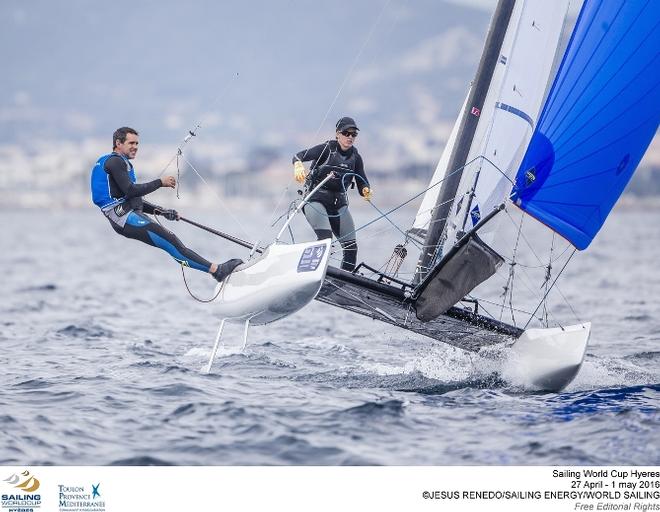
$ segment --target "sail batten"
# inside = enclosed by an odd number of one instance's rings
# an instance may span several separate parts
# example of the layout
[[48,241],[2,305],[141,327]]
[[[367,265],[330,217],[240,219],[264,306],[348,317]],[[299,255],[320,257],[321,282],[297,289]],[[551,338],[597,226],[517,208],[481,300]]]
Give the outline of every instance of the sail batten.
[[509,112],[523,119],[528,122],[532,129],[534,128],[534,122],[531,116],[522,110],[519,109],[507,104],[500,102],[495,103],[495,108],[497,108]]
[[[568,100],[568,96],[564,97],[562,100],[560,96],[553,96],[551,93],[547,101],[548,106],[541,115],[541,121],[547,121],[543,118],[551,108],[555,111],[557,116],[562,112]],[[558,77],[553,85],[553,90],[565,87],[572,87],[569,85],[565,85],[571,73],[579,74],[579,70],[574,71],[573,66],[577,66],[576,61],[569,61],[567,68],[567,72],[562,76],[558,76]],[[576,40],[577,31],[574,29],[569,46],[570,48],[572,44],[581,49],[586,40]],[[591,25],[595,22],[595,18],[590,20],[585,30],[585,33],[591,33],[593,29]],[[576,27],[580,25],[582,18],[583,8],[576,23]],[[555,101],[560,101],[560,98],[562,102],[557,108],[554,104]],[[550,127],[554,124],[554,118],[552,121],[548,120],[547,122]],[[579,81],[582,77],[578,75],[578,79]],[[575,84],[573,84],[573,90],[575,90]],[[595,8],[600,9],[600,5]],[[567,61],[564,58],[564,63]],[[601,40],[599,44],[603,41]]]
[[[619,138],[609,142],[605,145],[601,146],[590,153],[568,163],[562,167],[558,167],[555,176],[570,172],[577,164],[595,156],[600,153],[608,150],[625,140],[648,124],[653,123],[657,124],[655,115],[653,115],[644,120],[632,129],[628,131]],[[592,174],[577,176],[575,181],[597,175],[599,173],[592,173]],[[558,186],[562,182],[558,182],[553,185],[549,185],[545,187],[546,191],[554,187],[552,186]],[[618,166],[612,166],[610,169],[616,170]],[[559,158],[554,163],[561,161]],[[568,153],[566,157],[571,156]]]
[[[576,141],[574,138],[566,137],[565,142],[556,144],[556,148],[558,151],[565,150],[566,153],[569,153],[588,141],[599,135],[604,130],[608,127],[608,124],[603,124],[599,130],[586,134],[586,138]],[[636,99],[634,103],[626,105],[626,110],[639,106],[644,102],[648,100],[654,90],[660,86],[660,80],[655,83],[642,95]],[[599,114],[595,113],[592,117],[588,119],[576,129],[579,133],[581,131],[591,123],[598,118]],[[625,110],[616,115],[616,117],[611,119],[611,123],[621,119],[626,114]],[[612,103],[616,101],[621,101],[620,96],[615,96],[604,106],[608,107]],[[570,142],[574,142],[573,146],[566,150],[564,145]]]
[[[649,33],[636,48],[631,51],[624,61],[620,64],[618,68],[610,70],[607,76],[602,77],[605,83],[595,88],[593,82],[587,83],[576,100],[576,103],[582,99],[582,95],[587,92],[591,93],[591,97],[582,101],[586,104],[580,109],[568,109],[564,112],[564,116],[558,122],[552,121],[548,125],[553,129],[547,130],[550,137],[559,136],[551,130],[554,129],[565,128],[565,120],[569,115],[578,118],[589,108],[592,102],[600,97],[606,100],[606,96],[604,93],[609,85],[614,82],[625,67],[630,64],[630,60],[636,56],[638,51],[655,30],[658,30],[658,24],[649,31]],[[648,71],[658,59],[657,54],[644,66],[640,70],[636,76],[630,78],[631,83]],[[625,83],[617,90],[608,94],[611,96],[609,102],[618,98],[618,95],[624,92],[627,88],[629,84]],[[608,62],[607,58],[612,54],[606,56],[596,73],[600,73],[601,71]],[[624,38],[622,38],[614,44],[620,44]]]
[[[621,72],[623,66],[610,75],[610,80],[603,87],[599,87],[598,91],[591,90],[593,96],[586,101],[584,107],[578,111],[572,112],[567,112],[566,117],[570,114],[579,119],[590,107],[595,100],[601,102],[606,101],[599,112],[594,112],[592,116],[584,123],[579,127],[582,129],[591,122],[598,119],[600,113],[615,102],[621,103],[626,100],[630,101],[634,101],[633,105],[647,98],[653,91],[658,86],[658,82],[652,84],[646,92],[636,96],[631,99],[624,96],[628,92],[630,84],[623,84],[616,90],[607,94],[604,93],[609,82],[615,80],[619,72]],[[642,77],[653,70],[658,64],[658,54],[636,73],[638,74],[630,78],[630,83],[634,83]],[[557,125],[556,129],[563,128],[562,132],[558,134],[554,132],[549,131],[549,135],[559,140],[564,136],[570,133],[569,128],[564,125]],[[605,126],[607,125],[601,122]]]

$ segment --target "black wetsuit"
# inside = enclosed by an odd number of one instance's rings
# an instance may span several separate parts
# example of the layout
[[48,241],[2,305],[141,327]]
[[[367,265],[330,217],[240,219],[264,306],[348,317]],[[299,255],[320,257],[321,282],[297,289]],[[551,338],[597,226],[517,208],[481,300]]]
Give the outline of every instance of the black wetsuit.
[[108,211],[104,211],[115,231],[123,236],[141,241],[149,245],[161,248],[167,252],[181,264],[206,272],[210,269],[211,263],[184,245],[177,236],[144,214],[154,214],[158,211],[164,211],[161,207],[143,200],[142,197],[156,190],[162,186],[161,180],[157,179],[146,183],[133,183],[130,178],[127,165],[133,167],[131,163],[118,155],[113,155],[108,158],[103,166],[105,171],[109,176],[108,182],[111,196],[115,198],[125,198],[125,201]]
[[312,161],[306,187],[309,192],[322,181],[328,174],[333,173],[333,177],[324,184],[314,195],[304,209],[305,216],[314,230],[319,240],[329,238],[334,234],[343,249],[342,269],[352,271],[357,261],[357,246],[354,223],[348,208],[346,191],[357,183],[359,195],[363,195],[362,188],[370,186],[364,170],[363,161],[356,148],[352,147],[344,152],[336,140],[331,140],[295,154],[293,161]]

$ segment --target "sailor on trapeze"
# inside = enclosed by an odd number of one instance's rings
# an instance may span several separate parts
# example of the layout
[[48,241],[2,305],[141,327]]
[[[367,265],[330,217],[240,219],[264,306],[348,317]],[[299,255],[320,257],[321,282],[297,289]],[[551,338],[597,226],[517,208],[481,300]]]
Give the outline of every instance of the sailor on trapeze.
[[210,273],[220,283],[243,261],[239,259],[232,259],[220,264],[211,263],[184,245],[174,234],[150,218],[147,214],[160,215],[171,221],[179,220],[179,213],[173,209],[166,209],[143,200],[142,197],[162,187],[174,188],[177,180],[172,176],[167,176],[145,183],[137,183],[136,172],[130,160],[135,158],[139,143],[137,130],[127,127],[121,127],[114,132],[112,152],[100,157],[92,170],[91,179],[92,199],[109,221],[114,230],[119,234],[162,249],[168,253],[181,264],[197,270]]

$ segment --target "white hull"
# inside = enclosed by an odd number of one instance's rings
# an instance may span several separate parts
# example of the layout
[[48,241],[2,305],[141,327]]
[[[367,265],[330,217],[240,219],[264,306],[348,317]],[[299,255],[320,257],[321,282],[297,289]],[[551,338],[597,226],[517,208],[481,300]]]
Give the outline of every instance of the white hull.
[[504,372],[504,377],[513,382],[528,388],[558,392],[565,388],[575,377],[579,371],[583,361],[590,334],[591,322],[560,328],[536,329],[527,329],[516,342],[511,346]]
[[297,312],[315,298],[324,280],[329,259],[331,239],[326,240],[290,245],[275,243],[268,247],[259,257],[239,266],[228,278],[216,288],[216,297],[213,302],[221,322],[210,358],[206,368],[206,374],[210,371],[220,344],[225,322],[244,323],[243,349],[247,342],[249,325],[261,325],[276,321]]
[[249,318],[252,325],[263,325],[283,318],[299,310],[311,301],[317,294],[325,277],[330,251],[331,239],[291,245],[275,244],[270,246],[257,258],[238,267],[216,290],[217,296],[214,302],[215,310],[219,318],[229,321],[242,322]]

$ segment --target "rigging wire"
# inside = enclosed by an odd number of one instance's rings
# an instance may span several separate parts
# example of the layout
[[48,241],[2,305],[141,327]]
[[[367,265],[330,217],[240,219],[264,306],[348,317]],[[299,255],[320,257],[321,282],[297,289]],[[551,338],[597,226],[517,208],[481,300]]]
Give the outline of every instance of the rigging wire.
[[573,307],[571,303],[559,287],[558,285],[556,288],[558,292],[564,301],[564,302],[569,308],[579,323],[583,323],[582,319],[580,318],[578,314]]
[[186,288],[189,294],[192,298],[198,302],[203,303],[210,303],[214,301],[220,294],[224,288],[226,280],[221,282],[216,293],[211,298],[207,299],[203,299],[195,295],[191,290],[188,284],[184,270],[184,266],[185,265],[181,264],[181,268],[183,280]]
[[[214,296],[208,299],[203,299],[195,295],[190,288],[187,281],[184,269],[185,265],[179,261],[181,269],[184,284],[189,294],[192,298],[198,302],[203,303],[208,303],[212,302],[219,296],[223,289],[225,281],[223,281]],[[159,216],[153,216],[158,224],[165,229],[167,229],[160,221]]]
[[244,235],[249,235],[248,231],[246,230],[238,219],[229,209],[224,206],[224,201],[222,197],[212,188],[204,178],[192,164],[185,156],[185,154],[181,153],[181,157],[194,172],[217,198],[220,205],[229,215],[239,228]]
[[[491,318],[495,319],[495,316],[491,314],[483,307],[483,303],[484,303],[499,307],[501,304],[497,302],[484,298],[478,298],[468,294],[468,298],[475,301],[479,303],[479,308],[484,310]],[[513,308],[516,312],[531,316],[532,312],[527,310],[515,307],[517,308]]]
[[[523,285],[526,291],[535,296],[538,294],[538,288],[535,284],[534,280],[528,275],[527,270],[523,266],[522,273],[517,273],[516,278],[519,283]],[[528,315],[532,315],[530,312],[519,308],[514,308],[514,311]],[[503,305],[501,301],[499,302],[488,301],[484,298],[480,298],[479,301],[486,301],[501,307]],[[492,277],[496,277],[502,279],[502,285],[504,286],[506,282],[506,278],[499,273]],[[560,323],[550,310],[549,313],[555,323],[560,324]],[[535,317],[535,320],[542,322],[542,317]],[[557,285],[557,290],[560,294],[561,292]],[[520,266],[519,262],[516,266]],[[492,318],[495,319],[494,315]]]
[[[503,256],[509,263],[521,268],[521,273],[515,273],[513,278],[523,285],[526,290],[532,295],[536,296],[538,293],[538,289],[535,283],[536,281],[528,274],[529,267],[522,264],[514,258]],[[499,272],[495,275],[503,280],[503,289],[513,284],[509,282],[509,272],[507,275],[506,280]],[[502,298],[502,301],[496,304],[502,308],[500,312],[500,321],[503,317],[503,310],[506,306],[506,299]],[[514,311],[521,312],[529,315],[529,312],[517,308],[513,308]],[[512,299],[513,295],[511,292],[511,297],[510,310],[513,306],[513,302]],[[515,323],[515,318],[512,312],[511,315],[511,320]],[[515,221],[509,215],[509,219],[513,225]],[[516,230],[518,239],[521,232],[520,230]],[[533,267],[533,269],[541,268],[545,268],[545,266],[538,267]],[[524,217],[525,216],[521,216],[521,222]],[[541,321],[541,318],[535,318],[540,321]],[[520,250],[518,246],[516,250]],[[500,296],[503,297],[504,293]]]
[[[532,280],[525,271],[525,269],[529,269],[533,270],[536,269],[547,268],[547,264],[542,264],[538,266],[525,265],[519,262],[518,261],[517,266],[522,267],[524,276],[531,281],[529,283],[524,283],[529,291],[532,292],[531,282]],[[582,322],[579,316],[568,299],[562,291],[559,285],[554,285],[565,303],[569,308],[578,322]],[[574,246],[567,244],[563,251],[555,258],[551,258],[551,264],[556,263],[561,260],[569,249]],[[534,249],[528,239],[522,233],[522,239],[530,250],[540,263],[543,263],[539,256],[535,253]],[[508,217],[511,223],[515,225],[515,221],[511,216],[509,212],[505,209]],[[576,248],[573,248],[573,252],[569,258],[570,260],[575,252]],[[550,311],[550,315],[554,317]],[[553,237],[555,236],[553,231]]]
[[555,279],[552,284],[543,297],[541,301],[534,311],[532,315],[525,325],[524,329],[526,329],[530,322],[532,317],[533,317],[544,302],[546,300],[547,296],[552,289],[572,258],[578,249],[574,249],[568,259]]
[[[409,238],[409,236],[391,220],[388,215],[392,212],[384,213],[370,200],[368,201],[370,204],[380,215],[379,219],[380,218],[384,218],[398,231],[402,234],[407,241]],[[359,178],[363,181],[363,186],[365,186],[369,183],[361,176],[355,173],[346,173],[341,178],[342,182],[342,186],[344,190],[344,194],[348,195],[347,194],[346,185],[344,181],[347,176],[353,176]],[[422,249],[419,245],[418,247],[416,243],[413,239],[412,243],[416,245],[418,249]],[[350,235],[346,235],[341,238],[345,238]],[[355,229],[352,234],[358,231]]]
[[[356,53],[352,63],[344,77],[342,82],[339,87],[334,98],[331,102],[321,122],[315,132],[313,140],[316,140],[322,128],[334,106],[340,96],[352,73],[358,61],[365,49],[368,43],[372,38],[376,28],[379,24],[382,17],[385,11],[391,2],[391,0],[387,0],[383,5],[375,21],[372,25],[366,38],[362,44],[358,52]],[[303,159],[309,149],[309,147],[304,154]]]
[[[430,185],[404,202],[383,213],[378,217],[365,224],[354,230],[351,234],[356,233],[366,228],[372,224],[409,204],[418,198],[423,195],[431,189],[441,184],[448,178],[459,171],[463,168],[459,168],[432,185]],[[451,201],[446,202],[435,206],[441,206]]]
[[514,327],[516,324],[513,306],[513,290],[516,261],[516,257],[519,245],[523,224],[524,216],[521,216],[518,232],[516,239],[516,241],[512,255],[512,260],[509,266],[509,273],[507,282],[504,286],[502,306],[500,313],[500,321],[502,318],[507,299],[507,293],[508,295],[508,301]]
[[[179,145],[176,152],[158,175],[159,178],[182,153],[184,148],[193,137],[197,136],[197,132],[202,126],[202,122],[198,121],[193,129],[188,131],[188,133]],[[221,90],[210,105],[206,110],[213,110],[219,102],[221,98],[225,95],[229,87],[230,81],[228,78],[224,84]],[[236,79],[240,76],[238,72],[232,74],[232,78]]]
[[[555,232],[553,232],[551,245],[549,255],[550,260],[546,268],[546,270],[543,287],[545,288],[546,292],[546,297],[548,292],[548,284],[551,277],[552,267],[552,254],[554,249],[555,239]],[[543,316],[545,324],[545,327],[548,327],[548,316],[547,301],[543,301]]]
[[[521,232],[520,234],[527,247],[540,264],[538,267],[530,266],[526,267],[531,269],[540,268],[546,268],[547,266],[536,252],[533,246],[526,236]],[[515,224],[514,220],[506,209],[505,210],[511,222]],[[569,247],[571,246],[566,246]]]

